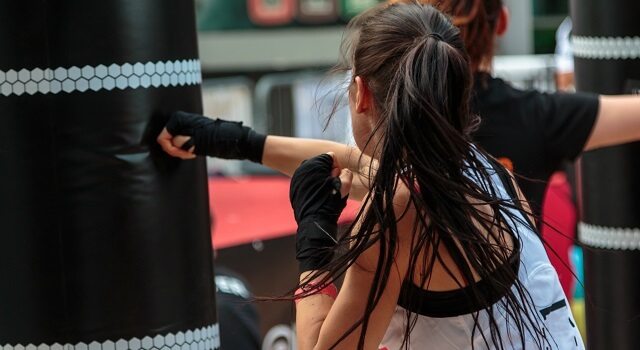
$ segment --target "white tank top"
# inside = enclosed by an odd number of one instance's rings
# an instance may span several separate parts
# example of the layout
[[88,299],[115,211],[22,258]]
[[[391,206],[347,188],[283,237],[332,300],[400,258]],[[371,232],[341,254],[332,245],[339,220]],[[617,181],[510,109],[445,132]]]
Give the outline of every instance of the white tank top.
[[[585,347],[556,273],[549,260],[542,243],[538,236],[528,223],[521,211],[505,207],[517,220],[506,220],[520,243],[520,264],[517,277],[530,295],[537,313],[531,310],[532,316],[537,317],[538,328],[542,328],[552,349],[584,349]],[[479,329],[472,334],[474,327],[474,321],[472,313],[453,317],[432,317],[411,313],[411,322],[415,318],[416,322],[410,334],[408,350],[487,349],[482,332],[490,344],[491,335],[489,331],[487,311],[482,309],[478,316]],[[398,305],[379,349],[391,350],[406,349],[402,344],[408,319],[406,310]],[[522,349],[522,340],[515,325],[504,316],[503,301],[498,301],[493,308],[494,316],[500,330],[504,347],[508,349]],[[485,158],[480,156],[491,175],[491,184],[487,184],[473,171],[468,171],[467,176],[483,187],[492,186],[497,195],[504,200],[512,200],[499,175]],[[526,349],[537,349],[539,342],[530,333],[524,340]]]

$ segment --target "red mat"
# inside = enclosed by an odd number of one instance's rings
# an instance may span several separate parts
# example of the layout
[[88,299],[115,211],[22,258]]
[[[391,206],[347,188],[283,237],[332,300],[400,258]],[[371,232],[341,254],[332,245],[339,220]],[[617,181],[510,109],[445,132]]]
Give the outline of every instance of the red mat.
[[[210,206],[213,216],[212,238],[214,247],[220,249],[250,243],[257,240],[267,240],[295,234],[297,227],[289,200],[289,179],[285,177],[270,176],[268,177],[254,177],[210,178],[209,185]],[[359,207],[359,202],[349,201],[348,205],[340,219],[339,223],[346,223],[353,220]]]

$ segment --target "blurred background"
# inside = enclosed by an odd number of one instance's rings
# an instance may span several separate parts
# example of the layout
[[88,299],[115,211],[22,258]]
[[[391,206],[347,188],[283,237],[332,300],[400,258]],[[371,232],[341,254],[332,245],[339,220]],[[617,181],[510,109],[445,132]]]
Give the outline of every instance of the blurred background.
[[[337,61],[341,39],[346,23],[356,14],[382,1],[374,0],[196,0],[200,56],[203,74],[203,100],[205,115],[244,122],[259,131],[277,135],[322,138],[350,144],[350,123],[348,113],[343,109],[327,124],[326,117],[337,99],[344,96],[343,75],[327,75],[328,71]],[[296,227],[288,200],[288,179],[250,162],[209,159],[210,197],[213,216],[213,238],[217,256],[216,267],[230,269],[255,296],[280,296],[294,286],[297,279],[297,266],[294,259],[294,235]],[[533,88],[544,91],[556,91],[556,32],[568,13],[568,0],[506,0],[511,14],[511,28],[499,44],[498,55],[494,63],[494,74],[521,88]],[[262,349],[291,349],[294,337],[292,332],[293,310],[291,303],[267,303],[257,303],[259,335]],[[579,282],[574,293],[575,317],[582,320],[583,297]],[[580,251],[575,251],[574,263],[580,275]],[[344,218],[347,222],[357,206],[353,205]],[[225,326],[222,314],[221,327]]]

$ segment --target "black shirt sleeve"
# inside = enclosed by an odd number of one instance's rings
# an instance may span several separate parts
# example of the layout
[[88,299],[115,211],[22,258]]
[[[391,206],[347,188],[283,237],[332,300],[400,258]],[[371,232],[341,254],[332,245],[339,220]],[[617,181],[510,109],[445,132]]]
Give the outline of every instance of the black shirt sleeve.
[[538,126],[541,130],[544,141],[545,162],[556,171],[562,162],[575,160],[583,150],[595,124],[599,109],[599,96],[595,94],[581,93],[556,93],[552,94],[538,94],[537,107]]

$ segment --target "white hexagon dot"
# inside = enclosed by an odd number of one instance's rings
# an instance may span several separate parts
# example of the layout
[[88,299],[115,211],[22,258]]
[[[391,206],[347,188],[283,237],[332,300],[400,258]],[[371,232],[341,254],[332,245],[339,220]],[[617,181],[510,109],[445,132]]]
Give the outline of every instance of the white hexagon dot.
[[189,343],[193,342],[193,332],[190,330],[188,330],[185,334],[185,340],[188,344]]
[[151,77],[151,82],[152,86],[156,87],[156,88],[160,86],[162,84],[162,80],[160,76],[161,75],[155,74]]
[[189,62],[186,60],[184,60],[181,62],[182,66],[182,71],[184,72],[188,72],[190,69]]
[[140,84],[143,88],[147,88],[150,87],[151,83],[151,79],[149,75],[143,75],[140,79]]
[[39,68],[35,68],[35,69],[31,71],[31,80],[38,82],[44,78],[44,72],[43,70]]
[[33,81],[29,81],[29,82],[25,84],[25,89],[28,94],[31,95],[36,94],[34,93],[38,92],[38,87],[37,83]]
[[172,74],[171,75],[171,85],[176,86],[178,83],[178,74],[174,73]]
[[127,63],[123,64],[125,65],[122,65],[121,70],[122,74],[127,77],[133,74],[133,67],[131,64]]
[[142,347],[145,349],[151,349],[153,346],[153,340],[151,337],[147,336],[142,339]]
[[6,78],[5,72],[0,70],[0,83],[3,83],[5,80],[5,76]]
[[183,332],[178,332],[175,337],[175,339],[176,343],[180,344],[184,343],[185,339],[184,334]]
[[102,350],[115,350],[115,344],[113,341],[109,340],[103,342],[102,346]]
[[50,82],[50,92],[54,94],[55,94],[59,93],[62,89],[62,83],[56,80],[54,80]]
[[82,77],[84,77],[86,79],[90,79],[95,76],[95,71],[94,67],[87,65],[82,68]]
[[53,73],[54,73],[54,78],[57,80],[61,81],[61,82],[67,78],[67,70],[61,67],[57,68],[56,68]]
[[47,67],[44,71],[44,79],[45,79],[49,80],[54,79],[54,74],[52,69],[48,68]]
[[5,78],[7,82],[12,83],[16,82],[18,79],[18,75],[16,71],[11,69],[12,70],[7,71],[6,74],[6,78]]
[[129,86],[134,89],[138,88],[140,85],[140,79],[138,76],[132,75],[134,76],[129,77]]
[[145,72],[147,75],[151,75],[155,73],[155,64],[152,62],[147,62],[144,67],[145,68]]
[[80,343],[75,344],[75,349],[73,350],[87,350],[88,348],[87,344],[83,342],[78,342]]
[[62,345],[58,343],[54,343],[51,347],[51,350],[63,350],[63,346]]
[[127,341],[123,339],[119,339],[115,344],[115,350],[127,350],[128,346],[128,342]]
[[23,83],[21,82],[17,82],[13,84],[13,93],[18,96],[22,95],[25,91],[25,88]]
[[76,80],[81,77],[81,72],[80,68],[76,67],[77,66],[72,66],[72,67],[68,69],[68,77],[71,79]]
[[121,75],[121,68],[120,66],[116,64],[113,64],[109,66],[108,71],[109,75],[114,78],[116,78]]
[[0,94],[1,92],[4,96],[8,96],[12,94],[12,88],[11,84],[7,83],[3,83],[5,84],[0,85]]
[[129,340],[129,350],[137,350],[141,349],[141,343],[140,339],[136,338],[133,338]]
[[81,92],[85,92],[89,87],[89,83],[86,79],[82,78],[81,78],[76,81],[76,89]]
[[96,67],[95,68],[95,75],[99,78],[103,78],[107,76],[109,74],[108,69],[106,66],[101,64]]
[[[51,83],[49,81],[43,80],[38,83],[38,90],[40,93],[47,94],[50,92],[50,87]],[[61,348],[60,350],[62,350]]]
[[165,336],[165,344],[170,347],[174,345],[175,343],[175,335],[172,333],[170,333]]
[[98,342],[94,341],[89,344],[89,350],[101,350],[101,344]]
[[163,74],[162,77],[162,86],[167,87],[171,84],[171,78],[169,74]]
[[21,69],[18,74],[18,78],[21,82],[25,83],[29,81],[31,79],[30,75],[30,71],[26,69]]
[[174,350],[180,350],[180,346],[182,345],[179,344],[175,344],[169,349]]
[[194,83],[193,74],[194,73],[187,73],[186,76],[186,84],[188,85],[192,85]]
[[102,80],[99,78],[95,77],[89,81],[89,88],[94,91],[98,91],[102,89]]
[[155,73],[159,74],[163,74],[165,71],[165,63],[161,61],[162,62],[157,62],[155,65]]
[[27,350],[35,350],[37,349],[35,345],[33,344],[29,344],[24,348]]
[[75,90],[75,83],[73,80],[67,79],[62,83],[62,88],[64,92],[70,93]]
[[116,84],[116,83],[114,78],[109,76],[103,79],[102,84],[103,88],[109,91],[115,88]]
[[133,67],[134,74],[140,76],[144,74],[145,67],[144,66],[142,63],[138,62],[139,63],[135,63]]
[[122,76],[121,76],[116,79],[116,85],[119,89],[123,90],[127,88],[128,86],[128,80],[126,77]]
[[198,343],[196,342],[192,342],[194,343],[190,343],[190,350],[198,350]]
[[169,61],[165,63],[165,72],[170,74],[174,72],[174,67],[173,62]]
[[154,337],[153,342],[154,346],[158,348],[159,349],[166,344],[164,342],[164,337],[161,335],[156,335],[158,336]]
[[185,85],[186,81],[186,77],[185,73],[180,73],[178,77],[178,81],[180,86],[181,86]]
[[15,350],[24,350],[24,346],[20,344],[19,344],[15,346],[14,349]]
[[188,343],[183,343],[181,347],[181,350],[189,350],[190,348],[190,344]]
[[5,345],[4,347],[0,346],[0,349],[7,350],[13,350],[13,346],[9,344],[10,345]]
[[201,331],[200,329],[196,329],[194,332],[194,340],[196,341],[200,341],[201,339]]

